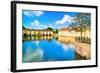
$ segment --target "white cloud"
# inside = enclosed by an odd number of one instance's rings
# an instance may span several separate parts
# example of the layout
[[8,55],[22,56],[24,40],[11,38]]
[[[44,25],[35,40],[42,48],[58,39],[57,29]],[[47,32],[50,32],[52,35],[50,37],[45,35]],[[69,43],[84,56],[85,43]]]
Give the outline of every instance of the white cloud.
[[26,28],[31,29],[46,29],[47,27],[47,26],[42,24],[37,20],[35,20],[29,24],[28,23],[28,27],[27,25]]
[[40,17],[39,16],[43,15],[43,11],[23,11],[24,15],[33,17],[34,16]]
[[51,24],[50,24],[47,26],[53,28],[55,27]]
[[40,24],[38,20],[34,20],[31,24],[31,26],[39,26],[39,24]]
[[35,11],[32,13],[36,16],[38,16],[43,15],[43,11]]
[[49,27],[52,27],[52,24],[49,24]]
[[60,20],[56,21],[56,24],[63,24],[67,22],[72,22],[72,21],[74,17],[72,17],[68,15],[64,15],[64,17]]

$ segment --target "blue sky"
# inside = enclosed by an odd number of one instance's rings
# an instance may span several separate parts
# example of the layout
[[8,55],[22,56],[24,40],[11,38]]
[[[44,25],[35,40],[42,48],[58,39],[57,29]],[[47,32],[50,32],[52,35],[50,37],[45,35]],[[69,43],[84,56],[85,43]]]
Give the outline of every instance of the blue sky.
[[22,13],[22,25],[27,28],[32,29],[47,29],[45,28],[50,27],[54,29],[59,29],[64,27],[68,27],[71,22],[72,24],[73,18],[79,13],[73,12],[60,12],[46,11],[39,11],[27,10],[23,10]]

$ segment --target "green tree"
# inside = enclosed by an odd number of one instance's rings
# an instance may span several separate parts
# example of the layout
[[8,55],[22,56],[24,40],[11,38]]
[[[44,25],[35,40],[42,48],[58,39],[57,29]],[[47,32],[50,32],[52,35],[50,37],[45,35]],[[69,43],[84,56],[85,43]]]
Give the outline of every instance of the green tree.
[[53,31],[54,30],[50,27],[48,27],[47,30],[49,30]]
[[23,29],[27,29],[23,26],[22,27]]
[[71,22],[70,27],[75,28],[81,33],[81,41],[82,39],[82,32],[85,31],[86,31],[87,27],[90,27],[91,25],[91,14],[89,13],[80,13],[78,14],[77,14],[75,18],[74,17],[72,24]]
[[84,27],[83,25],[84,28],[85,34],[86,36],[86,31],[88,28],[90,34],[91,21],[91,15],[92,14],[88,13],[86,14],[85,15],[83,19]]
[[52,31],[54,32],[52,33],[58,34],[59,30],[57,29]]

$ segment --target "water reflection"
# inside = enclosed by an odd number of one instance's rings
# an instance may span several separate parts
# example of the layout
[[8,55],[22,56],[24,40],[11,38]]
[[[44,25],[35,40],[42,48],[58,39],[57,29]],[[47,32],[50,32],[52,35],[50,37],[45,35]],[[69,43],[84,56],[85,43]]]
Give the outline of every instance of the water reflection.
[[53,36],[28,36],[23,38],[24,41],[37,40],[50,40],[54,38]]
[[[77,58],[75,57],[79,55],[74,51],[75,47],[72,43],[73,41],[70,40],[70,44],[68,39],[68,41],[65,41],[64,37],[59,37],[47,36],[43,36],[41,37],[30,37],[24,38],[23,45],[23,57],[22,61],[25,63],[29,62],[33,62],[48,61],[55,61],[70,60],[74,60]],[[82,59],[80,58],[82,57],[78,58],[78,59]]]

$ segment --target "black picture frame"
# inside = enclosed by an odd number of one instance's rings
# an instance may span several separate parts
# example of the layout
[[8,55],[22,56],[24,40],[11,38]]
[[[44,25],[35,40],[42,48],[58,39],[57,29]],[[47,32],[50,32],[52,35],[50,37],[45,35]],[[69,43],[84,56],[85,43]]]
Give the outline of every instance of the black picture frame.
[[[50,3],[37,2],[33,2],[21,1],[11,1],[11,70],[12,72],[16,72],[31,71],[36,71],[49,70],[62,69],[66,69],[81,68],[96,67],[98,66],[98,48],[97,50],[98,46],[97,48],[98,44],[98,36],[97,38],[98,34],[98,28],[97,30],[98,26],[98,7],[97,6],[83,5],[78,5],[68,4],[64,4]],[[17,39],[16,41],[16,10],[17,4],[32,4],[30,5],[34,4],[39,5],[44,5],[59,6],[63,6],[76,7],[91,8],[97,9],[96,10],[96,20],[95,18],[96,22],[96,26],[95,24],[96,28],[95,27],[96,31],[96,40],[95,38],[96,42],[95,41],[96,45],[95,48],[96,50],[95,55],[96,53],[96,60],[95,58],[96,62],[95,65],[91,65],[79,66],[63,67],[59,67],[45,68],[31,69],[25,69],[17,70],[16,67],[16,55],[17,57],[16,52],[16,45],[17,47],[16,43]]]

